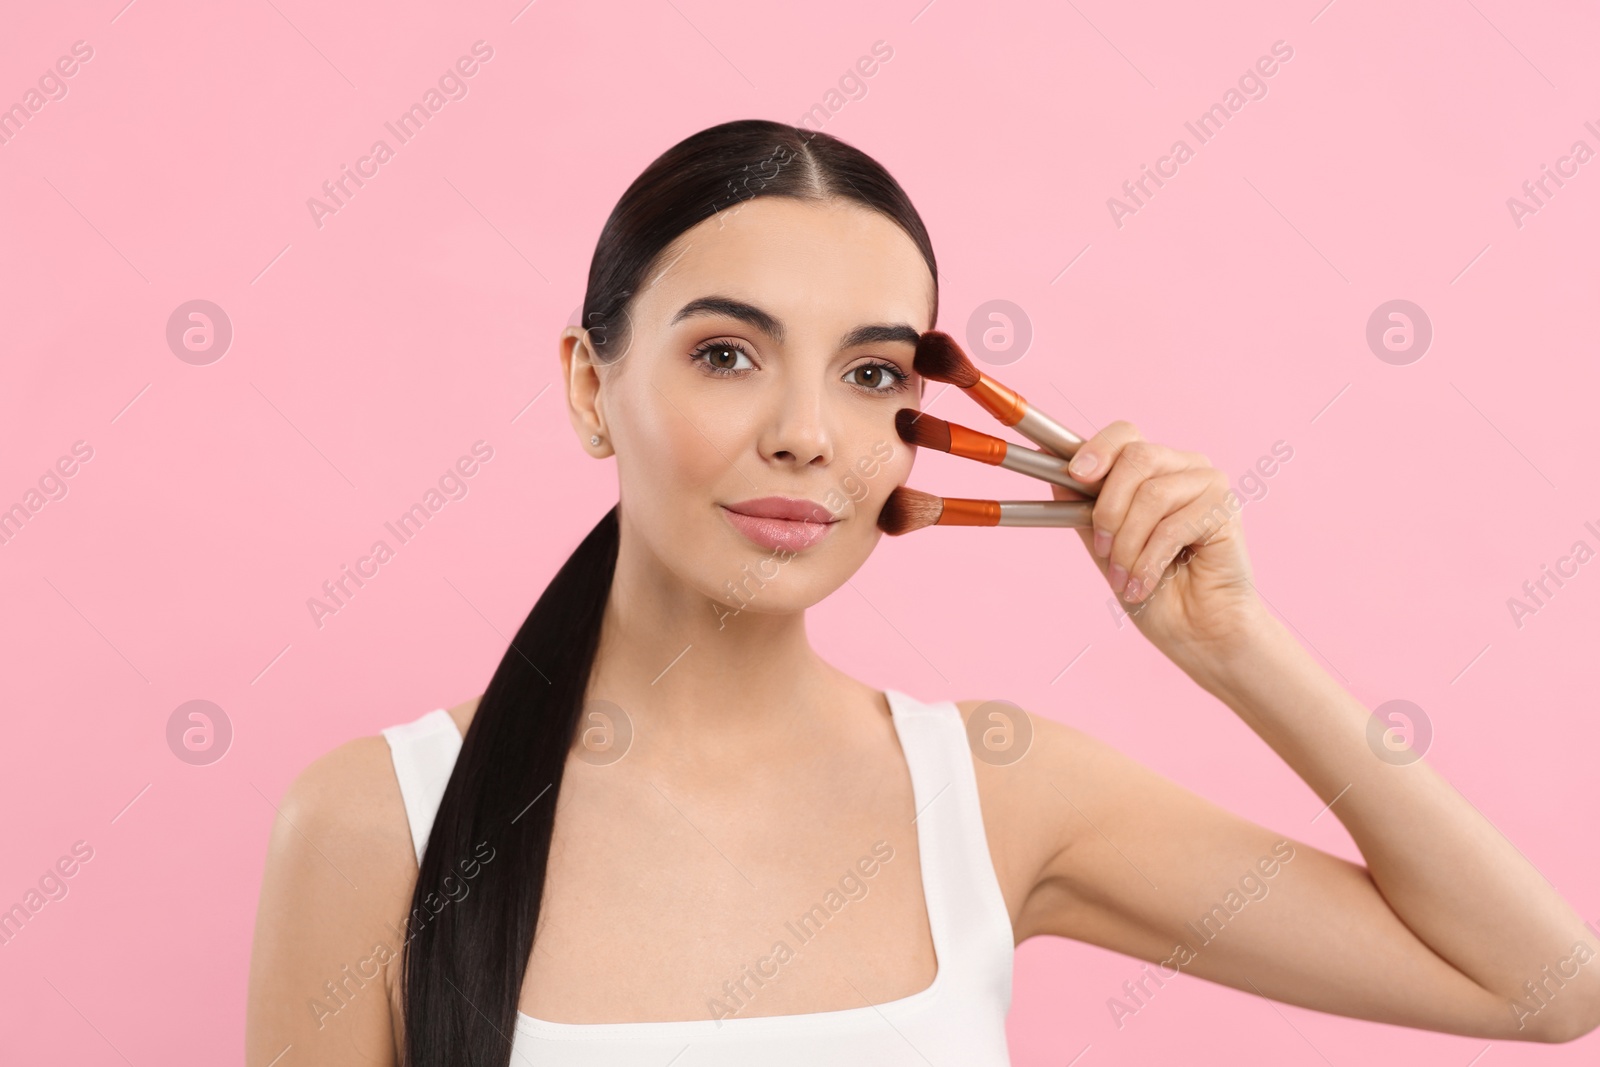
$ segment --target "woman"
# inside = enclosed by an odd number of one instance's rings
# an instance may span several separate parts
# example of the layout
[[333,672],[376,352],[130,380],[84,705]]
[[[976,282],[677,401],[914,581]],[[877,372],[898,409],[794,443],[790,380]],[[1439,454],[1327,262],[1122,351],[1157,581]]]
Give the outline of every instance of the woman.
[[[290,787],[270,844],[252,960],[248,1040],[251,1063],[348,1063],[1003,1064],[1013,945],[1042,933],[1077,938],[1156,963],[1139,988],[1179,971],[1321,1011],[1488,1038],[1565,1042],[1600,1022],[1600,969],[1583,923],[1515,849],[1423,762],[1402,763],[1368,741],[1369,714],[1318,667],[1257,599],[1226,479],[1200,454],[1145,442],[1126,421],[1106,426],[1075,456],[1074,474],[1101,488],[1084,545],[1143,633],[1202,687],[1227,703],[1326,801],[1363,850],[1365,869],[1227,813],[1072,728],[972,701],[928,703],[845,676],[811,651],[803,611],[845,583],[880,540],[875,518],[914,458],[894,432],[894,411],[920,402],[913,345],[937,320],[937,271],[927,232],[898,184],[873,160],[830,136],[763,121],[735,121],[694,134],[655,160],[622,196],[597,242],[580,327],[564,330],[559,347],[571,422],[589,455],[617,457],[619,499],[550,582],[481,697],[345,745],[312,764]],[[1019,759],[969,748],[967,726],[991,721],[1032,734]]]

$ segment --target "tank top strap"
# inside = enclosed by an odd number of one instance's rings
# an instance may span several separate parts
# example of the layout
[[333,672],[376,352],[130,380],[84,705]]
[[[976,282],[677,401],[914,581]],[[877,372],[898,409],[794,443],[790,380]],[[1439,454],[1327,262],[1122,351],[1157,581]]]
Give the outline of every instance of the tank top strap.
[[[989,851],[971,752],[958,706],[949,701],[926,704],[898,690],[886,689],[894,724],[911,775],[924,895],[941,974],[969,976],[1009,1005],[1015,937]],[[419,865],[438,809],[463,740],[448,710],[439,707],[408,723],[384,728]]]
[[924,892],[941,972],[948,966],[954,974],[969,975],[1002,1003],[1009,1005],[1014,951],[1014,933],[987,842],[972,754],[958,706],[950,701],[927,704],[893,689],[885,690],[912,780],[924,877]]
[[462,744],[462,736],[447,709],[438,708],[408,723],[385,728],[381,731],[388,743],[419,865],[435,818],[452,770]]

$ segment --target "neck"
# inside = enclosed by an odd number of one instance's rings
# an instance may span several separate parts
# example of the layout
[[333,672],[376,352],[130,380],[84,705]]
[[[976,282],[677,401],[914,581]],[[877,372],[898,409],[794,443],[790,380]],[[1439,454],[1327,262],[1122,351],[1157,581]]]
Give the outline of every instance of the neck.
[[739,602],[723,603],[689,587],[659,566],[639,559],[636,553],[621,552],[609,597],[588,695],[615,703],[627,713],[638,731],[692,741],[714,731],[720,740],[755,739],[791,729],[799,721],[815,719],[837,703],[849,680],[819,658],[808,642],[804,611],[762,612],[759,591]]

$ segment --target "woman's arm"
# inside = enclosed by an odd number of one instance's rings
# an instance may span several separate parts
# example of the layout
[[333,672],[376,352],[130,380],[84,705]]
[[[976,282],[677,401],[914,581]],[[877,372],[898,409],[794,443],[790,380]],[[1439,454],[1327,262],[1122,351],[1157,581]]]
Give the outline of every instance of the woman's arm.
[[416,872],[415,855],[386,740],[378,736],[351,741],[314,762],[292,783],[276,809],[263,879],[251,960],[246,1029],[246,1063],[253,1067],[307,1067],[359,1064],[391,1066],[397,1061],[391,1003],[403,937],[395,928],[408,909]]
[[1018,938],[1041,932],[1080,938],[1180,970],[1284,1001],[1335,1013],[1477,1036],[1546,1041],[1568,1041],[1600,1026],[1600,945],[1571,908],[1507,840],[1421,759],[1400,763],[1386,746],[1369,742],[1370,713],[1327,674],[1262,606],[1254,591],[1232,494],[1205,457],[1141,441],[1132,425],[1119,421],[1085,444],[1075,459],[1099,460],[1080,480],[1105,480],[1094,508],[1094,530],[1079,531],[1115,594],[1125,594],[1124,580],[1146,579],[1127,609],[1142,632],[1200,685],[1227,704],[1322,798],[1351,833],[1367,864],[1363,868],[1234,816],[1079,732],[1040,720],[1034,746],[1013,766],[980,771],[1009,813],[1027,806],[1035,874],[1017,911]]
[[1047,932],[1093,943],[1157,964],[1134,977],[1135,990],[1107,989],[1107,1008],[1119,1027],[1179,971],[1319,1011],[1487,1038],[1569,1041],[1600,1025],[1600,962],[1592,933],[1528,862],[1427,764],[1392,765],[1376,757],[1366,742],[1367,712],[1317,667],[1281,625],[1269,620],[1258,638],[1203,683],[1251,725],[1319,794],[1346,825],[1368,864],[1364,868],[1245,820],[1199,797],[1083,733],[1036,718],[1034,744],[1017,764],[980,770],[1010,812],[1026,811],[1043,860],[1017,912],[1016,938]]
[[1499,1000],[1495,1017],[1509,1024],[1503,1035],[1566,1041],[1600,1027],[1600,947],[1571,907],[1499,831],[1420,757],[1397,763],[1393,751],[1374,738],[1371,714],[1320,667],[1280,622],[1264,615],[1260,635],[1196,668],[1194,679],[1233,709],[1331,808],[1360,848],[1371,882],[1401,922],[1436,954]]

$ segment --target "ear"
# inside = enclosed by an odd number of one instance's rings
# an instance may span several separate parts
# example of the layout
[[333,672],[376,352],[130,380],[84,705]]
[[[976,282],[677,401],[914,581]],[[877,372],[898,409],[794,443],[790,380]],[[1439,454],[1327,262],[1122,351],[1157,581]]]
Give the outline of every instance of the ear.
[[[558,350],[570,419],[585,451],[598,458],[611,455],[611,446],[600,401],[601,379],[583,328],[569,326],[562,331],[558,343]],[[599,444],[591,443],[591,437],[600,437]]]

